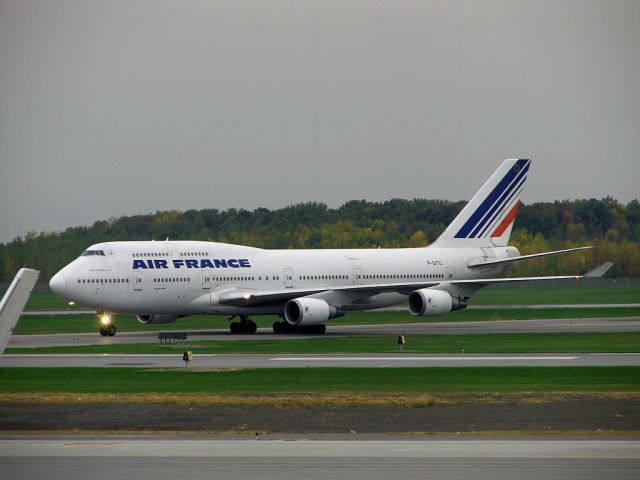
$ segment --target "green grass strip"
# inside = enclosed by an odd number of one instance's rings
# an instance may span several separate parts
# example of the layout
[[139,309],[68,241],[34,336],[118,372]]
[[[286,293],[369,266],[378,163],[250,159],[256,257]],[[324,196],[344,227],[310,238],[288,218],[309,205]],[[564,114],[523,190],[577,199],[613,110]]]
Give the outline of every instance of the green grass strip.
[[472,305],[506,305],[569,304],[600,304],[623,303],[640,303],[640,285],[631,286],[597,287],[587,288],[579,282],[575,282],[572,287],[559,288],[549,287],[511,286],[500,287],[496,286],[487,287],[477,292],[472,298]]
[[[398,353],[397,336],[364,336],[362,337],[332,337],[283,340],[279,339],[194,341],[174,345],[148,344],[121,344],[66,347],[9,348],[5,353],[18,354],[134,354],[160,354],[177,355],[188,349],[196,354],[222,354],[245,353],[263,354],[308,353]],[[540,334],[492,334],[432,336],[406,336],[408,342],[403,349],[405,354],[416,353],[621,353],[640,353],[640,331],[626,333],[562,333]]]
[[640,390],[640,367],[486,367],[454,368],[386,368],[382,369],[356,368],[256,369],[221,371],[202,371],[185,369],[155,370],[120,368],[0,368],[0,391],[4,393],[28,392],[125,393],[163,392],[252,394],[261,393],[359,392],[553,392],[557,391],[570,392],[636,392]]

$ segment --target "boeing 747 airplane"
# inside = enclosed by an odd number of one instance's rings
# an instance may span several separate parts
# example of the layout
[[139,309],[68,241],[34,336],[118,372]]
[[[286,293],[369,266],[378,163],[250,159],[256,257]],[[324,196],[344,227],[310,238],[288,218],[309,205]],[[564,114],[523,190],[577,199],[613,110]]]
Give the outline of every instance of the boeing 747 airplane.
[[[272,324],[275,333],[298,332],[324,333],[327,321],[351,311],[370,310],[396,305],[408,301],[409,312],[418,316],[439,316],[465,307],[474,292],[488,285],[524,281],[581,278],[577,275],[515,278],[496,278],[506,270],[525,260],[590,248],[586,247],[524,255],[508,243],[531,161],[527,159],[505,160],[434,243],[424,248],[288,250],[268,250],[245,246],[203,241],[136,241],[108,242],[92,245],[78,258],[54,275],[50,281],[50,288],[56,294],[74,302],[96,308],[102,317],[101,335],[116,335],[111,313],[134,313],[142,324],[169,323],[188,315],[230,315],[239,319],[229,324],[232,333],[255,333],[256,325],[248,315],[279,315],[283,320]],[[601,275],[607,266],[596,270]]]

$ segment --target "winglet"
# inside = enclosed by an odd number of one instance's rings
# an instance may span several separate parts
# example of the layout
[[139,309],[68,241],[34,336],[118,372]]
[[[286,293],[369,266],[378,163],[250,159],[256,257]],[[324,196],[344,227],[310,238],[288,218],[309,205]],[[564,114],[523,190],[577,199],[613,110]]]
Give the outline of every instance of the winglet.
[[610,262],[606,262],[592,270],[586,273],[583,277],[586,278],[599,278],[603,276],[614,264],[615,263],[608,261]]

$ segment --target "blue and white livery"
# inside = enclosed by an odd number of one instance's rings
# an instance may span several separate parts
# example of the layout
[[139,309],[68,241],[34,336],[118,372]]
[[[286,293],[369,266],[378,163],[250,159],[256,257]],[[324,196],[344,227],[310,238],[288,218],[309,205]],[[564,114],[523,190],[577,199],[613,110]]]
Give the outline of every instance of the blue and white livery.
[[464,308],[474,292],[485,286],[498,283],[553,279],[581,278],[574,276],[495,278],[522,260],[592,248],[584,247],[523,256],[508,242],[531,163],[528,159],[505,160],[434,243],[426,248],[297,250],[271,250],[213,242],[187,241],[107,242],[93,245],[51,279],[50,287],[56,294],[104,313],[101,335],[116,334],[110,313],[134,313],[142,323],[168,323],[184,316],[208,314],[237,316],[240,320],[230,324],[233,333],[256,332],[256,325],[248,315],[277,314],[283,319],[273,324],[274,332],[324,332],[326,321],[351,311],[376,309],[408,302],[409,311],[414,315],[429,316],[445,315],[453,310]]

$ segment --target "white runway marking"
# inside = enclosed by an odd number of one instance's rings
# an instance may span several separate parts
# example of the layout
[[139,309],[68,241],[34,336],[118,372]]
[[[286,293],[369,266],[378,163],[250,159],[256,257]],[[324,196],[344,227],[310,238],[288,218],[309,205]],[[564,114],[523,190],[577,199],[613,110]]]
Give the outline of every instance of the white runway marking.
[[379,357],[283,357],[269,359],[273,361],[383,361],[440,361],[444,360],[451,361],[471,361],[475,360],[490,361],[519,360],[542,360],[574,360],[580,358],[576,356],[568,357],[567,356],[559,357],[511,356],[496,357],[474,356],[452,357],[443,356],[437,357],[388,357],[383,356]]

